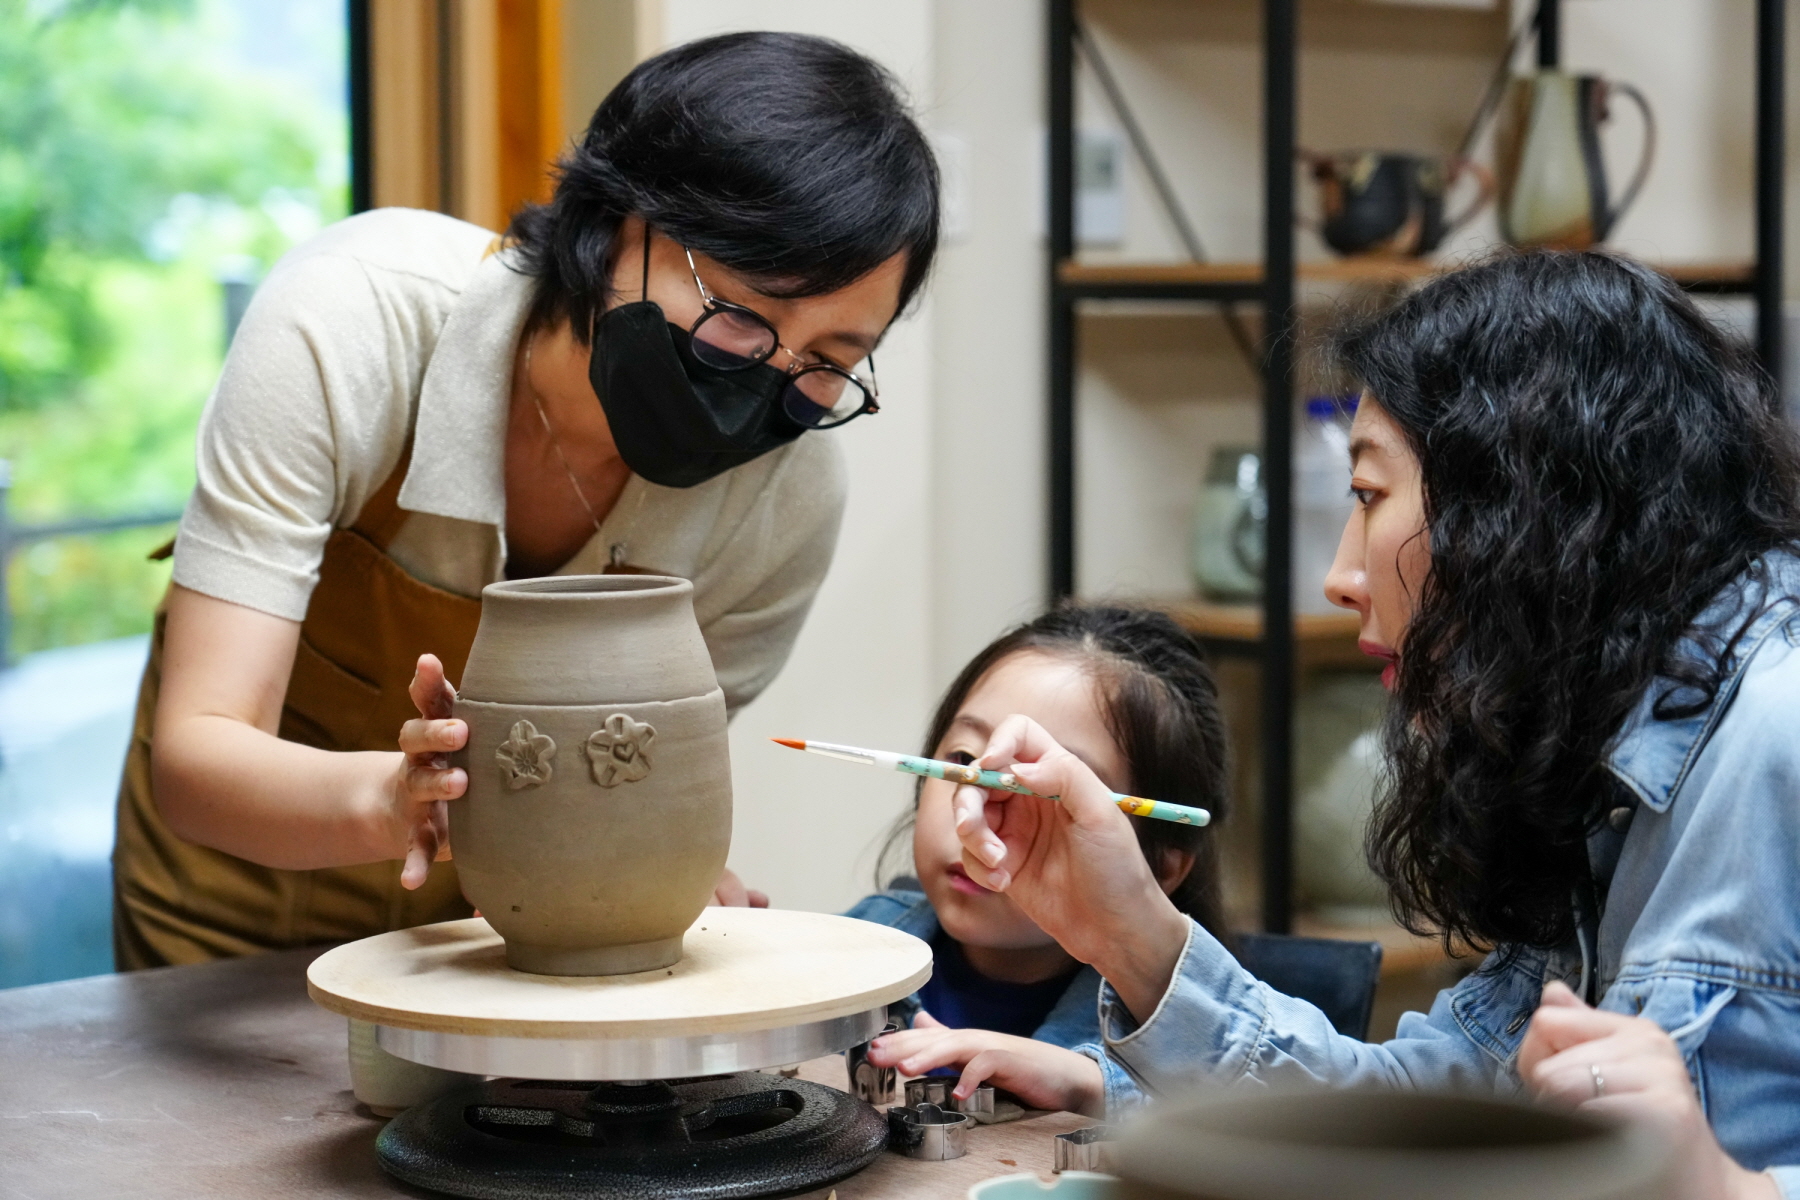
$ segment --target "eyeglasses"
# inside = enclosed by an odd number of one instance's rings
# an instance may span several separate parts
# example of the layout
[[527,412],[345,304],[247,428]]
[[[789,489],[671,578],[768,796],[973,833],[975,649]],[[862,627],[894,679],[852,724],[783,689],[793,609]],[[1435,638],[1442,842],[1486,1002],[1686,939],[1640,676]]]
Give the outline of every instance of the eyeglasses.
[[833,363],[805,362],[781,344],[776,327],[764,317],[749,308],[715,297],[700,278],[690,250],[683,249],[704,305],[703,313],[690,328],[693,356],[706,366],[719,371],[742,370],[765,363],[779,350],[785,350],[799,364],[788,371],[788,381],[781,398],[784,412],[796,422],[812,430],[839,427],[861,415],[879,413],[878,392],[871,355],[868,381]]

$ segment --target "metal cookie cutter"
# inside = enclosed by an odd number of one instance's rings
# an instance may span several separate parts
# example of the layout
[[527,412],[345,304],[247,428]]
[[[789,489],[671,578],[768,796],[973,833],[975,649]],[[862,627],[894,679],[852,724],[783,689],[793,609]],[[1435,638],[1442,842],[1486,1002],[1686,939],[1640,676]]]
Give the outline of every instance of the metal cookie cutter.
[[907,1107],[915,1107],[927,1103],[953,1111],[959,1111],[952,1093],[956,1079],[946,1076],[923,1076],[906,1080],[904,1084],[904,1102]]
[[1024,1111],[1018,1104],[999,1098],[993,1086],[981,1085],[966,1099],[958,1099],[954,1094],[955,1078],[926,1076],[907,1080],[904,1085],[905,1103],[909,1106],[930,1103],[968,1116],[977,1124],[994,1124],[1018,1119]]
[[[868,1061],[869,1042],[853,1045],[846,1051],[845,1058],[849,1085],[847,1089],[851,1094],[871,1105],[886,1105],[892,1101],[897,1079],[897,1070],[891,1067],[878,1067]],[[897,1032],[898,1026],[890,1021],[882,1030],[882,1034]]]
[[944,1161],[962,1157],[966,1151],[966,1133],[973,1121],[966,1115],[947,1111],[936,1104],[925,1103],[915,1106],[896,1106],[888,1110],[889,1148],[909,1158],[930,1161]]
[[1095,1125],[1054,1136],[1053,1142],[1053,1171],[1059,1173],[1067,1171],[1109,1172],[1112,1166],[1112,1149],[1116,1136],[1114,1128],[1106,1125]]

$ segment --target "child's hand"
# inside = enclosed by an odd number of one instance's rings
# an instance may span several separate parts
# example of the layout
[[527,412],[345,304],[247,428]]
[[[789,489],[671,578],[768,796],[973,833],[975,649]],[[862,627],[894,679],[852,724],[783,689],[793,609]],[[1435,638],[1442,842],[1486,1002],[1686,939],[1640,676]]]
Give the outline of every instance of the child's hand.
[[725,868],[716,884],[712,903],[717,906],[736,907],[767,908],[771,905],[768,895],[756,889],[748,888],[732,870]]
[[896,1067],[903,1076],[917,1076],[943,1066],[960,1066],[963,1073],[953,1092],[960,1099],[966,1099],[985,1083],[1010,1092],[1031,1107],[1055,1111],[1070,1111],[1104,1119],[1104,1090],[1099,1066],[1090,1057],[1044,1042],[978,1029],[951,1029],[920,1011],[912,1029],[883,1035],[870,1044],[869,1061],[879,1067]]
[[1518,1054],[1518,1074],[1540,1099],[1586,1111],[1612,1114],[1653,1124],[1675,1145],[1676,1195],[1681,1200],[1775,1200],[1779,1193],[1772,1176],[1740,1168],[1720,1147],[1702,1111],[1680,1051],[1662,1028],[1650,1020],[1591,1009],[1559,981],[1547,985]]
[[1146,861],[1131,824],[1093,771],[1030,718],[1014,715],[998,724],[979,763],[986,769],[1009,770],[1036,793],[1060,796],[1060,801],[960,786],[953,801],[964,867],[973,880],[1012,897],[1020,909],[1073,956],[1101,971],[1139,1021],[1147,1019],[1161,1000],[1188,937],[1189,922],[1166,897]]

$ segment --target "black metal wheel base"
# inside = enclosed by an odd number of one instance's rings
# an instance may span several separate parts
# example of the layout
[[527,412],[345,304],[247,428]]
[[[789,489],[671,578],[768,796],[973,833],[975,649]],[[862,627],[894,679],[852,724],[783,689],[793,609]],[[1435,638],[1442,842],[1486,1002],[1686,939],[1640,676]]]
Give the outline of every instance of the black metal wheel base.
[[467,1087],[399,1114],[379,1135],[375,1149],[382,1169],[408,1184],[473,1200],[525,1200],[546,1197],[588,1200],[691,1200],[784,1195],[821,1186],[858,1171],[881,1154],[888,1134],[882,1117],[866,1103],[835,1089],[774,1075],[747,1073],[699,1080],[621,1084],[504,1080]]

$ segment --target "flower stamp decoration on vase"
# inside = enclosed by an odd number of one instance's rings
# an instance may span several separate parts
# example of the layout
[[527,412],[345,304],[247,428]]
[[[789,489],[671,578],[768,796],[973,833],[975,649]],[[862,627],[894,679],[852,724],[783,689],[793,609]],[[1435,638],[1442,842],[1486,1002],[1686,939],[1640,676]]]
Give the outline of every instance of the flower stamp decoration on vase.
[[649,723],[637,721],[622,712],[610,715],[601,728],[588,737],[586,747],[592,779],[602,787],[610,788],[622,783],[630,783],[645,779],[653,769],[649,751],[657,732]]
[[511,790],[540,786],[552,778],[556,746],[553,738],[539,733],[531,721],[521,720],[512,725],[510,736],[497,750],[496,758]]

